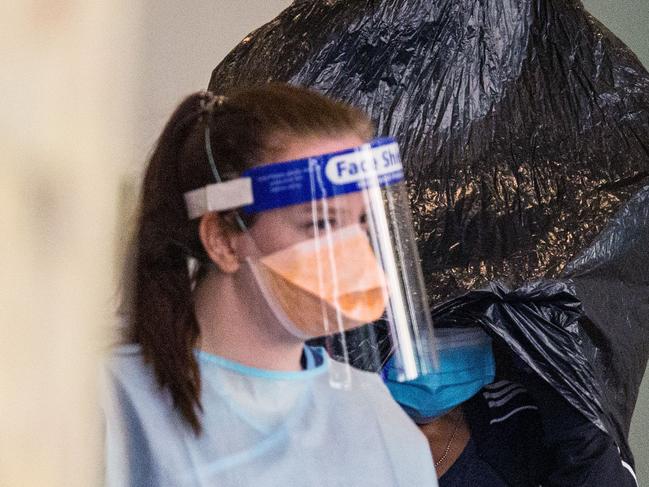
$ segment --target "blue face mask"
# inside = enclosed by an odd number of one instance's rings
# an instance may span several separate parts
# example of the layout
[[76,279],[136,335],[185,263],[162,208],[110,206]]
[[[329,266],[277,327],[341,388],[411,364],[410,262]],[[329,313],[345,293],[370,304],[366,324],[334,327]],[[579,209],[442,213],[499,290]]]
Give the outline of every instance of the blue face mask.
[[384,381],[395,399],[416,423],[430,422],[475,395],[483,386],[493,382],[495,375],[495,363],[490,339],[481,329],[473,328],[471,329],[442,329],[436,331],[436,345],[438,352],[438,369],[414,380],[405,382],[398,382],[399,368],[392,358],[383,369]]

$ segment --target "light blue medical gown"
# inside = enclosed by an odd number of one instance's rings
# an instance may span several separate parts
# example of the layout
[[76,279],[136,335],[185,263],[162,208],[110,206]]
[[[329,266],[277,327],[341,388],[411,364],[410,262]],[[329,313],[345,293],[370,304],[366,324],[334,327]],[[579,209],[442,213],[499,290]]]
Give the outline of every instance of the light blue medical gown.
[[350,390],[333,389],[329,383],[329,369],[344,366],[330,359],[322,349],[306,348],[307,369],[297,372],[280,372],[252,368],[203,352],[197,352],[202,382],[202,435],[196,436],[173,409],[169,395],[160,391],[150,368],[144,365],[137,345],[130,345],[117,348],[106,362],[103,401],[105,419],[106,485],[110,487],[143,486],[279,486],[336,486],[435,487],[437,483],[429,447],[423,435],[394,401],[378,375],[353,369]]

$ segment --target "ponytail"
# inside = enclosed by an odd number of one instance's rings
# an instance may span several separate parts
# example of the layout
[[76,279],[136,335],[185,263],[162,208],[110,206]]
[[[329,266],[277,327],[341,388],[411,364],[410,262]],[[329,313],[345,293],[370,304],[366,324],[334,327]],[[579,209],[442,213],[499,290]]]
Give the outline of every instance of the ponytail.
[[191,232],[179,179],[179,162],[189,134],[200,120],[202,95],[197,94],[189,97],[180,105],[166,126],[151,157],[144,179],[136,241],[131,310],[128,340],[140,344],[144,360],[152,366],[159,386],[170,393],[174,406],[197,434],[201,431],[197,413],[200,409],[200,381],[198,367],[193,351],[199,335],[199,328],[193,311],[192,282],[187,263],[187,254],[197,252],[197,242],[187,242],[187,236]]

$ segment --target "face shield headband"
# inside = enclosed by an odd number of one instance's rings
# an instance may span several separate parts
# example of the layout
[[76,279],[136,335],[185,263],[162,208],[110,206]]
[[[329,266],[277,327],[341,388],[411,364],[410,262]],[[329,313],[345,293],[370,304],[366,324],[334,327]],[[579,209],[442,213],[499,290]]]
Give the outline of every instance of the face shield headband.
[[240,209],[247,214],[251,214],[291,205],[309,202],[318,199],[329,198],[363,190],[371,186],[386,187],[403,181],[404,177],[398,145],[393,138],[378,138],[362,146],[342,151],[291,161],[274,163],[247,169],[239,178],[223,182],[214,163],[208,135],[206,135],[206,148],[212,169],[217,182],[188,192],[184,194],[189,218],[197,218],[208,212]]

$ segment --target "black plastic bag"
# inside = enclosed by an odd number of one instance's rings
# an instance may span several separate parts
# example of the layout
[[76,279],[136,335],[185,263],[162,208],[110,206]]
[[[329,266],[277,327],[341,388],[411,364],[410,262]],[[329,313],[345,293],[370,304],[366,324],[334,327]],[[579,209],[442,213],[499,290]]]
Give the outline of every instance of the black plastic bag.
[[608,430],[618,442],[624,453],[630,458],[628,445],[620,439],[627,439],[640,384],[647,365],[649,348],[649,185],[643,188],[624,205],[592,245],[568,265],[565,273],[575,284],[576,294],[584,306],[584,315],[581,319],[579,329],[582,340],[581,347],[593,370],[602,405],[608,419]]
[[[625,266],[618,258],[630,226],[618,227],[614,221],[600,240],[594,241],[618,210],[647,183],[649,174],[649,76],[631,51],[573,0],[304,0],[295,2],[272,21],[250,34],[214,70],[209,88],[219,94],[237,86],[277,80],[308,86],[357,105],[372,116],[380,134],[396,135],[400,143],[409,182],[428,293],[435,304],[498,280],[517,286],[531,280],[560,278],[571,260],[578,258],[567,270],[575,278],[577,299],[584,303],[585,316],[571,324],[571,336],[580,336],[582,353],[588,364],[582,364],[567,340],[552,364],[539,362],[535,368],[599,426],[608,429],[627,455],[626,437],[637,392],[647,358],[649,278],[641,247],[624,254]],[[528,341],[519,349],[513,328],[508,345],[517,353],[544,360],[539,342]],[[492,285],[494,303],[511,294]],[[519,332],[554,328],[536,328],[521,319]],[[644,275],[629,277],[628,269],[644,266]],[[637,225],[647,225],[647,219],[637,218]],[[550,316],[566,320],[558,311]],[[643,208],[632,207],[637,216]]]

